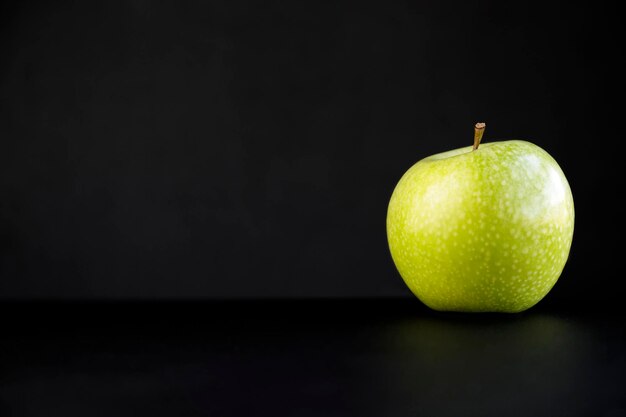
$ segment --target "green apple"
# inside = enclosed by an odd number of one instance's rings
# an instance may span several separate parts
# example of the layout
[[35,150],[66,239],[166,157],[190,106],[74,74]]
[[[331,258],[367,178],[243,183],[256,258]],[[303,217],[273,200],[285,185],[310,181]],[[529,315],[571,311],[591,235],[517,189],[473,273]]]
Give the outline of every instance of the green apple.
[[403,175],[394,190],[389,203],[386,226],[391,256],[401,276],[411,291],[425,304],[434,310],[476,312],[520,312],[538,303],[552,288],[561,274],[569,255],[574,229],[574,206],[571,190],[564,174],[558,164],[546,151],[528,141],[512,140],[479,144],[485,124],[477,124],[474,145],[433,155],[419,161]]

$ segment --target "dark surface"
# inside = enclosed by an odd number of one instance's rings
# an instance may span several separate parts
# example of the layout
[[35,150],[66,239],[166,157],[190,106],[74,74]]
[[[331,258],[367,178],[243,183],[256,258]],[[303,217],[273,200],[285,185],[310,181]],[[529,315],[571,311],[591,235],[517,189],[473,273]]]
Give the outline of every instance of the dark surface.
[[590,308],[585,312],[546,308],[543,304],[519,315],[473,315],[438,313],[428,310],[416,300],[339,300],[239,301],[205,303],[0,303],[4,323],[0,348],[0,413],[3,417],[76,416],[181,416],[356,416],[626,416],[626,348],[624,314],[609,308]]
[[115,298],[394,296],[409,294],[392,266],[384,234],[387,202],[398,179],[415,161],[434,153],[472,144],[474,122],[488,122],[484,140],[527,139],[549,151],[565,171],[575,198],[577,222],[569,270],[590,271],[593,281],[582,272],[555,287],[553,297],[560,300],[609,299],[621,293],[610,290],[622,252],[620,245],[605,244],[605,237],[623,228],[622,206],[613,197],[623,186],[623,155],[613,149],[623,142],[624,28],[622,16],[605,2],[517,1],[253,1],[65,1],[29,0],[1,2],[0,12],[0,297]]

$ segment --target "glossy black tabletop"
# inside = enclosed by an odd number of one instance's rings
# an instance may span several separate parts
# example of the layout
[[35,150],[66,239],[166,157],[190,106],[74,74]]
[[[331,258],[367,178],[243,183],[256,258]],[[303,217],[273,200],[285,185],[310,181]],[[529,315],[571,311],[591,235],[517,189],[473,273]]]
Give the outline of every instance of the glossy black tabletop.
[[605,308],[583,311],[538,306],[518,315],[436,313],[412,299],[387,299],[379,300],[328,300],[113,303],[0,302],[3,326],[0,348],[0,415],[26,417],[117,416],[302,416],[626,416],[626,343],[624,317],[618,309]]

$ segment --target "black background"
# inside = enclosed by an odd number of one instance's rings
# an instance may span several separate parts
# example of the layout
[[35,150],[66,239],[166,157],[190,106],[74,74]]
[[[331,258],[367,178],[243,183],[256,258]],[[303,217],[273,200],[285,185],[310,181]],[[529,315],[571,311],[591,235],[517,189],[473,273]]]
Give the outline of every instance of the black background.
[[414,162],[433,153],[471,144],[473,122],[488,123],[485,141],[515,138],[532,141],[550,152],[561,165],[573,189],[577,219],[570,262],[550,298],[572,304],[581,299],[603,301],[612,298],[620,247],[605,240],[623,225],[615,196],[621,191],[622,159],[614,147],[622,136],[620,105],[624,50],[617,37],[621,31],[615,14],[600,1],[586,4],[514,2],[278,2],[229,1],[195,2],[9,2],[2,8],[0,86],[0,296],[4,298],[160,298],[410,296],[390,260],[385,235],[386,207],[395,183]]
[[[339,1],[80,1],[6,1],[0,5],[0,413],[1,417],[96,416],[326,416],[626,416],[626,327],[621,304],[623,208],[623,91],[624,57],[622,17],[605,2]],[[525,138],[552,153],[570,181],[577,211],[571,258],[555,288],[538,306],[517,315],[435,313],[410,295],[390,259],[385,233],[386,206],[396,182],[413,163],[431,154],[471,144],[474,122],[487,122],[485,141]]]

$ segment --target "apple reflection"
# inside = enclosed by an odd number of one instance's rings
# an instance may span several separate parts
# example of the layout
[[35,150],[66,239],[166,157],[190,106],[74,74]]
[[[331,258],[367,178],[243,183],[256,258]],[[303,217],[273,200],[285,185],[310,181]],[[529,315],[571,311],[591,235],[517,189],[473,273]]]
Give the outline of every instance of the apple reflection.
[[378,402],[379,410],[368,410],[368,415],[397,415],[398,410],[404,410],[409,415],[421,415],[420,411],[437,409],[444,416],[479,415],[518,415],[515,410],[536,411],[536,415],[580,415],[576,398],[584,398],[585,385],[578,382],[584,372],[580,359],[588,349],[586,330],[558,316],[547,314],[535,314],[523,315],[512,320],[510,316],[471,316],[451,314],[442,315],[401,320],[387,327],[376,349],[358,360],[367,361],[371,374],[369,381],[379,381],[382,401]]

